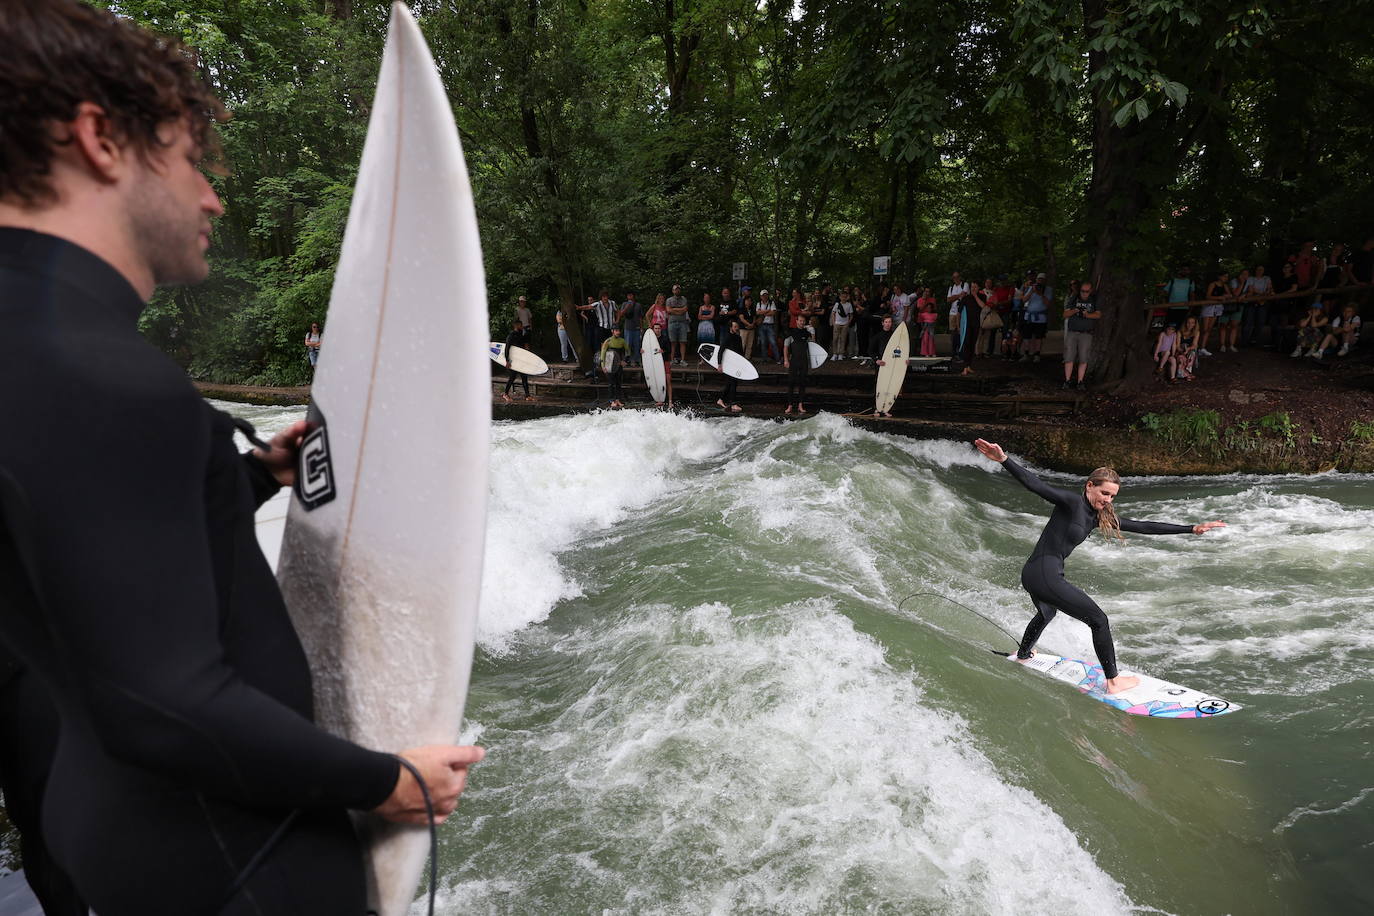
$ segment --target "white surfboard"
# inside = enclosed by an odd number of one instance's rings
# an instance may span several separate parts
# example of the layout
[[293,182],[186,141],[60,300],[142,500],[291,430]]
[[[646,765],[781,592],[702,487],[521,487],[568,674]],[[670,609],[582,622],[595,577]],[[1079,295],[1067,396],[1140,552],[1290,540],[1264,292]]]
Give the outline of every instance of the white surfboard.
[[808,343],[809,363],[811,369],[820,369],[826,362],[829,355],[826,350],[813,341]]
[[[417,24],[403,3],[395,4],[329,308],[330,343],[317,367],[297,483],[286,523],[279,570],[283,591],[311,663],[320,725],[366,747],[390,753],[421,745],[454,743],[459,732],[471,664],[483,559],[490,413],[490,370],[485,356],[470,342],[488,338],[487,300],[473,197],[449,101]],[[371,904],[381,916],[401,916],[409,910],[429,849],[427,828],[399,826],[360,816]]]
[[666,398],[666,378],[661,346],[655,331],[651,328],[644,331],[641,346],[641,363],[646,384],[656,404],[662,404]]
[[[521,347],[510,347],[511,368],[515,371],[527,375],[542,375],[550,371],[547,362],[533,352]],[[498,342],[489,342],[488,352],[492,361],[503,367],[506,367],[506,344]]]
[[907,369],[907,358],[909,354],[909,340],[907,327],[904,323],[897,326],[884,352],[883,358],[885,365],[879,367],[875,396],[875,408],[877,413],[886,413],[890,411],[901,389]]
[[[1033,658],[1018,664],[1073,686],[1091,698],[1129,714],[1157,718],[1208,718],[1240,710],[1241,706],[1216,696],[1138,673],[1122,670],[1120,674],[1132,674],[1140,679],[1140,685],[1121,693],[1107,694],[1101,666],[1077,659],[1065,658],[1038,650]],[[1006,656],[1015,662],[1014,654]]]
[[603,371],[608,375],[612,373],[623,364],[623,354],[621,350],[608,348],[601,357],[601,366]]
[[725,374],[744,381],[754,380],[760,377],[757,368],[742,356],[734,351],[725,349],[715,344],[703,344],[698,347],[698,354],[701,359],[713,367]]

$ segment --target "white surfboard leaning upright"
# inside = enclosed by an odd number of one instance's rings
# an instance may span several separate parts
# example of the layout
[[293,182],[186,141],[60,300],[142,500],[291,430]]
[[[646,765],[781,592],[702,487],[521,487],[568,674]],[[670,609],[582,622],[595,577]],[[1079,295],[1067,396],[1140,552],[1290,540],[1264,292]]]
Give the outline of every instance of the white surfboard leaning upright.
[[[406,6],[396,2],[328,313],[330,346],[322,351],[312,391],[311,422],[284,536],[278,576],[314,673],[317,719],[323,727],[371,749],[393,753],[414,746],[456,743],[472,660],[484,548],[490,411],[490,367],[477,341],[488,340],[487,299],[472,191],[447,96],[417,24]],[[409,910],[429,849],[427,828],[394,826],[367,815],[358,819],[365,838],[370,902],[381,916],[400,916]]]
[[877,413],[889,413],[901,389],[908,366],[909,337],[906,324],[898,324],[883,354],[885,365],[879,367],[875,395],[875,408]]
[[[531,351],[520,347],[510,347],[510,368],[519,373],[535,376],[546,374],[550,369],[546,361]],[[502,342],[489,342],[488,347],[488,352],[492,361],[500,366],[505,367],[507,346]]]
[[760,377],[757,368],[740,354],[715,344],[701,344],[698,348],[698,355],[705,362],[725,374],[744,381],[754,380]]
[[641,363],[646,384],[656,404],[663,404],[666,398],[666,376],[663,362],[661,345],[654,330],[650,328],[645,330],[641,342]]

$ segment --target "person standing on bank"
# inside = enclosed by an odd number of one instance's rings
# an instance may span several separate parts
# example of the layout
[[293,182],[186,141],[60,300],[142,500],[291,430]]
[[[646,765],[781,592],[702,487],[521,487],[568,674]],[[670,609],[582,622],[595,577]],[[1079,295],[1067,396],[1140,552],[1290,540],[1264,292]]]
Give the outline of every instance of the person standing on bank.
[[[732,376],[727,375],[724,388],[716,403],[723,410],[729,410],[735,413],[741,412],[742,408],[738,402],[737,395],[739,380]],[[729,322],[721,339],[721,346],[723,350],[733,351],[743,356],[744,350],[739,320],[735,318]]]
[[793,325],[783,343],[783,359],[784,367],[788,372],[788,382],[787,403],[784,413],[789,415],[793,413],[794,405],[798,414],[807,413],[803,402],[805,398],[810,366],[809,344],[811,340],[807,327],[807,318],[803,315],[797,315],[793,320]]
[[311,368],[312,376],[317,365],[322,338],[321,326],[317,323],[312,323],[304,341],[307,352],[307,358]]
[[[612,327],[611,334],[602,344],[598,354],[598,364],[607,377],[611,408],[624,408],[624,393],[623,386],[624,368],[628,361],[630,350],[627,342],[621,334],[621,327]],[[605,369],[608,353],[612,353],[610,369]]]
[[[0,105],[0,389],[0,414],[11,429],[44,429],[43,437],[7,436],[0,445],[0,640],[48,690],[62,727],[56,749],[0,722],[7,758],[47,774],[43,819],[46,844],[90,907],[103,916],[168,916],[198,912],[230,916],[362,916],[366,907],[362,853],[347,811],[368,810],[398,823],[428,823],[419,784],[394,756],[354,745],[314,725],[311,674],[272,571],[255,538],[254,511],[283,485],[291,485],[306,422],[296,422],[249,455],[240,455],[233,439],[237,423],[201,398],[182,370],[138,333],[137,319],[157,286],[203,282],[212,224],[223,208],[199,166],[215,147],[214,122],[226,117],[182,46],[76,0],[7,4],[0,22],[0,96],[24,105]],[[440,820],[452,813],[480,747],[433,746],[400,752],[419,769]]]
[[[1063,364],[1064,368],[1064,379],[1061,388],[1082,390],[1085,386],[1084,381],[1089,362],[1095,329],[1102,314],[1091,282],[1083,281],[1079,286],[1077,297],[1070,301],[1064,312],[1065,323]],[[1075,364],[1077,368],[1077,378],[1075,384],[1074,375]]]
[[616,320],[621,323],[623,336],[629,349],[629,354],[626,365],[633,366],[638,365],[642,336],[642,330],[646,313],[644,305],[636,300],[636,294],[628,291],[626,300],[617,311]]
[[1058,609],[1089,626],[1108,694],[1120,693],[1140,684],[1136,676],[1119,674],[1109,622],[1104,612],[1087,594],[1064,578],[1064,560],[1097,528],[1106,537],[1122,540],[1121,531],[1145,534],[1200,534],[1226,525],[1222,520],[1186,525],[1118,518],[1112,506],[1120,488],[1120,478],[1112,468],[1100,468],[1092,472],[1081,491],[1052,487],[1010,458],[999,445],[978,438],[973,444],[984,456],[1004,465],[1014,478],[1032,492],[1056,506],[1020,576],[1037,612],[1026,628],[1015,658],[1025,661],[1033,657],[1035,644]]
[[511,393],[518,378],[523,390],[525,401],[533,400],[530,392],[527,375],[518,371],[513,368],[511,356],[513,348],[517,347],[526,348],[530,334],[519,317],[512,320],[512,329],[505,341],[505,365],[508,370],[508,378],[505,384],[502,400],[507,403],[512,403]]

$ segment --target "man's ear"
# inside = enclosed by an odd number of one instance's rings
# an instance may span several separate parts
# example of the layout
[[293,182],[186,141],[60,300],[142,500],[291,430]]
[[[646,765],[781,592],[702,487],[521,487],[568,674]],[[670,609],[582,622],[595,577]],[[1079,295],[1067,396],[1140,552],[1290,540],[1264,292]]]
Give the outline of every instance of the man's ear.
[[72,167],[84,170],[101,182],[113,183],[121,177],[133,152],[130,146],[116,135],[114,126],[103,108],[91,102],[80,102],[73,119],[62,127],[67,133],[58,149],[67,151],[68,164]]

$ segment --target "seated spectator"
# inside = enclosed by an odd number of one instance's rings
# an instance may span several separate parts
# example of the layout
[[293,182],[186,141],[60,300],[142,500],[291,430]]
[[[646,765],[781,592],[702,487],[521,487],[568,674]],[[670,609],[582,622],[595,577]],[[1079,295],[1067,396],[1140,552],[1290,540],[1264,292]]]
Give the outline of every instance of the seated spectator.
[[1175,376],[1176,380],[1192,381],[1195,377],[1194,373],[1201,334],[1197,318],[1189,315],[1185,320],[1180,330],[1175,362],[1177,370]]
[[1298,324],[1298,344],[1289,357],[1301,357],[1307,350],[1307,355],[1318,355],[1320,351],[1320,344],[1325,334],[1325,330],[1329,322],[1319,301],[1309,306],[1308,313]]
[[1154,351],[1155,375],[1161,375],[1164,382],[1173,382],[1176,376],[1178,361],[1179,337],[1177,326],[1171,322],[1158,335]]
[[1340,314],[1328,323],[1328,332],[1324,337],[1319,347],[1311,354],[1314,358],[1321,359],[1325,351],[1340,344],[1336,356],[1345,357],[1358,342],[1361,321],[1354,303],[1347,303]]

